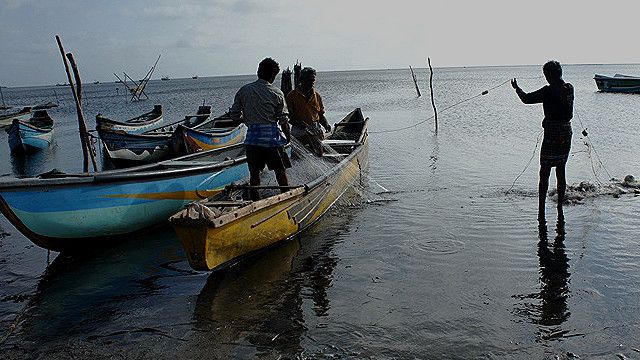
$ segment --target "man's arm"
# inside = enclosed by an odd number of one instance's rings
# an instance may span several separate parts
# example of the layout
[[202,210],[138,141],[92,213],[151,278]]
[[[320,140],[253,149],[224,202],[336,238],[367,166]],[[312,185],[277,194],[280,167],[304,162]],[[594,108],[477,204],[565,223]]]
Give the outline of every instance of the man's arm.
[[234,100],[234,102],[232,106],[229,110],[229,116],[234,120],[236,120],[243,121],[242,112],[243,105],[242,96],[241,94],[242,88],[236,93]]
[[321,96],[317,94],[320,107],[319,116],[319,120],[320,124],[324,127],[327,132],[331,131],[331,126],[325,116],[324,104],[323,103]]

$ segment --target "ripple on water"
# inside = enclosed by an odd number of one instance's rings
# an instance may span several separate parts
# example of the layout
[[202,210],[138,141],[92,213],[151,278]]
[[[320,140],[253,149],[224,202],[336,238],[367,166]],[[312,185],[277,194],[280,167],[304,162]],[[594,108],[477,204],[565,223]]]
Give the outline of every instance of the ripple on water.
[[464,250],[465,246],[464,242],[459,240],[449,239],[436,238],[420,239],[415,236],[411,245],[412,249],[425,253],[435,255],[445,255],[454,254]]

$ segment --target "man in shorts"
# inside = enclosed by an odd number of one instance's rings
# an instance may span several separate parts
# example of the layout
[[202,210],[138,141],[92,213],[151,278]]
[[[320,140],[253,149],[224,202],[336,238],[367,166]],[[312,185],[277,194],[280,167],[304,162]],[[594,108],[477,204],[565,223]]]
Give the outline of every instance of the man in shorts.
[[266,165],[270,170],[274,171],[278,184],[283,187],[288,186],[288,181],[286,169],[291,167],[290,160],[283,147],[290,141],[290,129],[288,121],[288,111],[283,92],[272,84],[280,70],[279,65],[276,61],[270,58],[266,58],[260,62],[257,73],[258,80],[245,85],[236,93],[233,105],[230,109],[230,117],[242,120],[248,128],[244,143],[246,151],[247,162],[250,174],[250,196],[253,201],[259,200],[259,193],[256,187],[260,185],[260,173]]

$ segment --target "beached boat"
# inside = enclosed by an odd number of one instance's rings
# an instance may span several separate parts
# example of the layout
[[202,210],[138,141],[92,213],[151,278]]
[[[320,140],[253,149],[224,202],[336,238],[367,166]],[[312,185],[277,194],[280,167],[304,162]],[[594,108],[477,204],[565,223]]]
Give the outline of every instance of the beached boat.
[[181,209],[190,202],[216,194],[228,184],[241,181],[249,176],[243,144],[131,168],[93,173],[67,174],[54,171],[30,178],[13,179],[0,182],[0,210],[17,229],[38,246],[55,251],[80,251],[85,248],[108,245],[135,233],[164,222],[168,217]]
[[201,126],[211,120],[211,106],[200,106],[196,114],[187,116],[182,120],[157,128],[149,130],[141,134],[134,134],[121,130],[117,130],[101,126],[97,126],[97,131],[103,145],[106,155],[117,165],[125,165],[135,163],[149,163],[159,161],[170,157],[184,154],[185,153],[174,152],[173,139],[173,135],[175,131],[180,125],[188,128]]
[[233,144],[243,142],[246,135],[246,126],[238,121],[233,120],[226,114],[211,121],[198,127],[189,127],[182,125],[179,126],[174,135],[174,146],[181,148],[187,153],[192,153],[214,149]]
[[635,93],[640,93],[640,77],[624,75],[620,74],[615,74],[613,77],[595,74],[594,79],[599,90],[603,92]]
[[[185,209],[172,216],[170,220],[176,231],[186,252],[191,267],[197,270],[212,270],[227,266],[245,255],[296,235],[320,218],[345,192],[354,183],[361,180],[368,161],[367,119],[363,118],[360,109],[356,109],[341,121],[325,142],[325,147],[329,148],[324,156],[313,160],[325,165],[327,169],[316,178],[299,185],[291,186],[289,191],[272,195],[257,201],[243,200],[241,197],[249,187],[244,185],[227,187],[226,191],[204,200],[192,203]],[[293,159],[302,158],[294,153]],[[267,187],[259,187],[263,191],[267,191]]]
[[161,126],[163,121],[162,105],[155,105],[153,110],[141,115],[125,121],[119,121],[110,119],[105,117],[100,114],[96,115],[96,128],[119,130],[133,134],[140,134],[144,132]]
[[31,107],[24,107],[17,111],[6,113],[0,114],[0,128],[12,125],[14,119],[21,120],[25,121],[29,119],[32,110]]
[[25,121],[14,119],[12,125],[7,129],[9,146],[11,153],[31,153],[39,150],[48,148],[50,146],[53,134],[53,121],[46,110],[37,110],[29,120]]

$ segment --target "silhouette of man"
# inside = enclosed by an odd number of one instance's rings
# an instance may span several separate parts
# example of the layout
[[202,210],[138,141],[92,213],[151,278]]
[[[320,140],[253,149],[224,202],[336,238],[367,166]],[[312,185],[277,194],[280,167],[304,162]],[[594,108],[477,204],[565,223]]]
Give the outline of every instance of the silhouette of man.
[[574,89],[570,83],[566,83],[562,78],[562,68],[559,62],[551,60],[544,64],[543,69],[544,76],[549,84],[531,93],[524,92],[518,85],[516,79],[512,79],[511,83],[521,101],[526,104],[543,103],[544,117],[542,124],[544,135],[540,155],[538,222],[545,223],[545,201],[548,188],[550,174],[552,166],[556,168],[557,189],[558,197],[558,215],[561,216],[566,188],[566,177],[565,172],[566,164],[570,152],[572,135],[571,122],[573,115]]
[[317,155],[321,156],[323,152],[322,142],[324,135],[320,125],[328,132],[332,129],[324,114],[324,107],[321,96],[314,88],[316,77],[316,70],[310,67],[306,67],[301,70],[300,77],[300,86],[287,94],[287,100],[292,128],[291,132],[293,136],[305,145],[309,146]]
[[[270,170],[274,171],[279,186],[288,186],[288,181],[286,169],[291,167],[290,160],[283,147],[290,141],[290,129],[287,116],[288,112],[283,92],[272,84],[280,70],[279,65],[276,61],[270,58],[266,58],[259,63],[257,74],[258,80],[245,85],[236,93],[234,101],[229,113],[231,118],[243,121],[248,128],[245,140],[246,156],[250,174],[250,186],[255,187],[260,186],[260,173],[266,165]],[[253,201],[260,199],[257,188],[250,188],[250,196]]]

